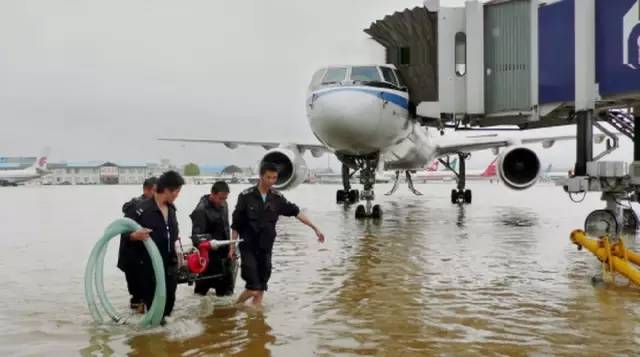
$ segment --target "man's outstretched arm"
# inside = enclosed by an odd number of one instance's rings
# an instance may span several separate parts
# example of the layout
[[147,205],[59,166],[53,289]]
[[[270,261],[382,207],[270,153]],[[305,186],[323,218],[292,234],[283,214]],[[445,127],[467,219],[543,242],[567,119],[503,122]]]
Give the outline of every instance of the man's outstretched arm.
[[313,229],[317,237],[319,242],[323,243],[325,241],[325,237],[324,235],[311,221],[304,213],[300,212],[296,217],[300,222],[306,225],[312,229]]

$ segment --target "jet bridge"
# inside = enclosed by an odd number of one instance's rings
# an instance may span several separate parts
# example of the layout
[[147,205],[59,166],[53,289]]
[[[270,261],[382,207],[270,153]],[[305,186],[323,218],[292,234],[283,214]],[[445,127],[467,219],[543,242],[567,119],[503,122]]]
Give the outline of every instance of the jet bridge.
[[[387,62],[394,63],[406,79],[415,116],[423,125],[460,130],[475,130],[483,128],[510,128],[520,130],[565,125],[576,125],[576,162],[574,175],[565,182],[564,189],[571,194],[602,192],[612,218],[603,219],[601,214],[591,214],[584,226],[617,226],[625,219],[620,201],[640,202],[640,126],[634,125],[640,116],[640,0],[563,0],[542,2],[538,0],[496,0],[484,3],[475,0],[467,1],[464,7],[442,7],[439,0],[425,0],[423,6],[394,13],[372,23],[365,32],[386,48]],[[597,161],[616,148],[620,134],[634,140],[634,163]],[[593,153],[593,127],[609,135],[607,150],[599,155]],[[614,229],[606,234],[615,238],[620,231]],[[612,133],[602,123],[608,123],[619,135]]]
[[[534,0],[467,1],[464,7],[453,8],[440,6],[440,0],[426,0],[424,6],[393,13],[373,23],[364,31],[386,48],[387,62],[395,64],[405,78],[417,116],[425,125],[436,126],[473,127],[512,126],[521,129],[576,124],[576,114],[585,102],[591,102],[597,118],[625,126],[614,116],[605,115],[610,108],[628,108],[640,103],[640,7],[637,0],[562,0],[547,4]],[[627,127],[627,133],[634,131]]]

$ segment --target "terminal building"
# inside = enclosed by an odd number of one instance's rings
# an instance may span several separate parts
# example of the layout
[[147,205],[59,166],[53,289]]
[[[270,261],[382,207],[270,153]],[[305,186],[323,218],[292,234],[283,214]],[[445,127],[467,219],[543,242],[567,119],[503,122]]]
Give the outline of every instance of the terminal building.
[[19,170],[24,169],[32,165],[36,161],[37,157],[0,157],[0,171],[5,170]]
[[[167,160],[163,160],[159,163],[125,163],[105,161],[65,162],[49,163],[47,166],[48,174],[41,178],[33,181],[48,185],[86,185],[109,184],[142,184],[145,179],[152,176],[158,176],[164,172],[170,170],[176,170],[176,167]],[[23,170],[33,165],[37,158],[35,157],[0,157],[0,171],[15,170]]]
[[49,164],[48,169],[52,172],[41,180],[43,184],[58,184],[85,185],[108,184],[141,184],[146,178],[154,175],[155,171],[153,165],[143,164],[119,164],[111,162],[71,162],[67,163],[55,163]]

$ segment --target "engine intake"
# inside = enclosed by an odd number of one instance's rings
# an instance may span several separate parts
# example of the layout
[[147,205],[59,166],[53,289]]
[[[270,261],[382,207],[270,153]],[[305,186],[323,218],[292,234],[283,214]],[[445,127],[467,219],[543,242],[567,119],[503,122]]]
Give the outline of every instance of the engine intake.
[[277,167],[278,173],[278,178],[274,188],[281,190],[293,189],[301,184],[307,179],[309,172],[305,161],[300,153],[297,149],[289,149],[277,148],[267,152],[261,161],[261,165],[265,162],[273,163]]
[[498,170],[501,180],[509,187],[516,190],[521,190],[526,189],[535,184],[538,178],[541,166],[538,158],[535,152],[527,148],[518,147],[507,151],[501,155],[498,161]]

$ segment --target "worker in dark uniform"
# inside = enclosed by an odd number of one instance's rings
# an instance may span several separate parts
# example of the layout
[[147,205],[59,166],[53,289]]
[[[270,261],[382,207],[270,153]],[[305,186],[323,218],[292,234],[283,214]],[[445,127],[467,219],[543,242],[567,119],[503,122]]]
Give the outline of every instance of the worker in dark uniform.
[[[166,300],[164,316],[169,316],[173,309],[175,301],[175,293],[177,286],[177,256],[175,246],[179,231],[174,202],[178,196],[185,180],[175,171],[169,171],[162,174],[156,182],[156,192],[153,198],[139,203],[132,212],[128,212],[127,216],[140,224],[143,228],[129,234],[128,238],[135,241],[141,241],[151,238],[157,247],[164,263],[166,290]],[[132,270],[135,276],[136,287],[141,294],[144,303],[148,311],[152,303],[155,290],[155,283],[153,266],[149,254],[139,254],[139,258]]]
[[[226,182],[219,181],[214,183],[211,189],[211,193],[203,196],[190,216],[192,223],[192,234],[193,246],[197,248],[203,238],[198,238],[197,235],[209,234],[209,240],[230,240],[227,199],[229,194],[229,187]],[[225,246],[209,252],[209,262],[206,270],[195,283],[194,293],[205,296],[210,288],[214,288],[217,296],[227,296],[233,294],[235,282],[235,272],[237,268],[237,261],[228,258],[229,248]],[[211,276],[218,276],[216,279]]]
[[[238,303],[243,303],[251,298],[254,305],[260,306],[271,274],[271,257],[273,245],[276,237],[276,224],[279,216],[296,217],[299,221],[313,229],[319,241],[324,242],[324,236],[300,210],[296,205],[286,200],[283,195],[272,189],[278,178],[277,168],[273,163],[265,162],[260,169],[260,179],[257,185],[244,191],[239,195],[236,207],[233,213],[232,234],[232,240],[237,240],[239,235],[242,241],[239,246],[241,258],[241,276],[246,283],[245,290],[238,299]],[[231,245],[229,251],[229,258],[235,258],[235,245]]]
[[[120,241],[119,251],[117,267],[124,272],[128,289],[130,296],[130,308],[139,311],[144,307],[141,295],[136,289],[137,285],[134,281],[134,276],[131,270],[137,260],[137,255],[145,249],[140,242],[132,241],[128,239],[127,235],[122,234]],[[137,204],[144,200],[152,198],[155,191],[156,177],[150,177],[145,180],[143,184],[143,194],[138,197],[134,197],[123,205],[122,212],[126,217],[128,212],[134,212]]]

